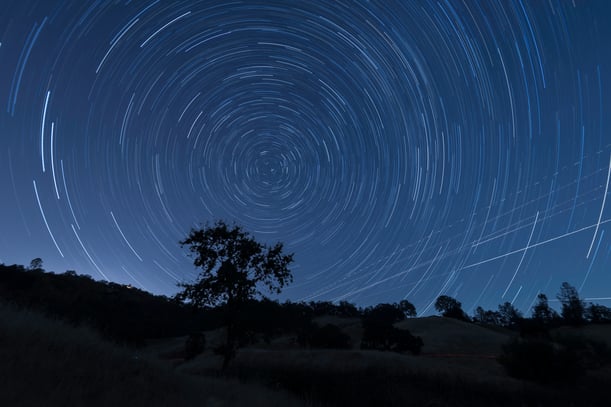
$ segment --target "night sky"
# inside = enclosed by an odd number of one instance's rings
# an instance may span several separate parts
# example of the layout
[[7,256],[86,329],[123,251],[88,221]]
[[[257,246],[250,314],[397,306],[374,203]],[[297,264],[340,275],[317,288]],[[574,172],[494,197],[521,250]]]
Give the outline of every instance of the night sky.
[[300,1],[104,1],[2,0],[0,20],[0,262],[24,264],[40,256],[47,270],[77,272],[167,295],[177,292],[176,282],[192,281],[198,272],[178,242],[199,223],[219,219],[240,224],[263,243],[284,242],[287,252],[295,252],[294,281],[279,298],[295,300],[347,300],[362,305],[410,299],[422,315],[435,312],[431,304],[442,293],[458,298],[469,313],[479,304],[489,309],[506,300],[526,312],[541,291],[553,298],[564,280],[576,286],[583,297],[611,306],[611,2],[578,0]]

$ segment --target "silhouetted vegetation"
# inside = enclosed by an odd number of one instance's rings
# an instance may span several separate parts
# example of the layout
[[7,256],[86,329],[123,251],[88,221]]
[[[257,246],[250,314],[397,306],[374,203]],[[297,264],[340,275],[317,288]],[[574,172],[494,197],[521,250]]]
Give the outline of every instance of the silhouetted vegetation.
[[585,304],[580,298],[576,288],[564,281],[561,286],[560,291],[557,296],[557,299],[561,302],[562,306],[561,314],[565,323],[573,325],[582,325],[585,321]]
[[481,307],[477,307],[473,318],[473,322],[487,325],[500,326],[508,328],[515,328],[519,326],[523,318],[522,313],[518,310],[509,302],[504,303],[499,305],[497,311],[485,310]]
[[499,361],[506,369],[511,376],[521,379],[529,380],[544,383],[557,383],[561,382],[570,383],[574,382],[583,373],[578,361],[576,354],[564,348],[557,347],[554,342],[543,340],[522,340],[518,338],[509,343],[503,347],[503,354],[499,357]]
[[396,328],[393,324],[406,319],[406,314],[411,315],[415,314],[415,307],[406,301],[396,304],[379,304],[374,307],[370,307],[365,309],[362,316],[363,333],[361,343],[361,349],[371,349],[385,351],[403,352],[408,351],[414,354],[419,354],[423,345],[422,338],[414,336],[407,330]]
[[[224,362],[223,376],[233,376],[289,391],[310,405],[470,405],[603,405],[611,358],[605,335],[608,331],[604,324],[611,322],[611,308],[596,304],[585,304],[574,287],[564,282],[557,296],[563,309],[560,314],[551,308],[544,293],[539,294],[528,318],[507,301],[494,310],[476,309],[472,322],[481,326],[475,327],[457,299],[444,295],[437,299],[435,307],[444,316],[466,322],[438,318],[408,319],[416,316],[415,306],[406,300],[391,304],[384,303],[362,309],[347,301],[278,302],[260,296],[250,283],[237,290],[239,308],[234,308],[219,290],[213,303],[179,296],[177,301],[147,293],[127,285],[97,281],[72,271],[61,274],[45,273],[42,259],[34,259],[28,267],[0,265],[0,300],[22,309],[34,310],[74,325],[93,327],[107,337],[119,342],[143,345],[150,338],[168,338],[177,344],[169,351],[155,352],[178,366],[196,366],[204,362],[217,367],[196,369],[194,374],[218,376],[220,360]],[[138,359],[130,359],[114,369],[125,377],[145,367],[131,367]],[[42,355],[44,338],[28,338],[23,345],[32,347],[32,355]],[[220,278],[229,281],[238,271],[221,262],[216,271],[222,270]],[[465,378],[461,369],[478,364],[490,370]],[[228,342],[219,328],[232,325],[233,342]],[[444,328],[432,334],[421,327],[441,323]],[[5,325],[3,320],[0,342],[6,344]],[[87,364],[71,368],[81,372],[93,367]],[[472,346],[475,335],[488,338]],[[73,384],[88,387],[75,376]],[[229,368],[225,362],[228,356],[235,357]],[[147,374],[146,383],[159,383]],[[69,345],[80,349],[77,354],[83,356],[82,345]],[[234,280],[237,284],[245,281],[244,275]],[[117,401],[117,394],[103,399]],[[469,334],[460,337],[460,332],[472,329]],[[235,356],[237,347],[247,348]],[[444,352],[444,341],[451,345]],[[488,379],[490,372],[500,375]],[[522,381],[510,381],[507,375]],[[505,368],[504,374],[495,359]],[[171,400],[166,395],[159,400]]]
[[307,338],[307,344],[313,348],[336,349],[347,349],[351,348],[351,344],[350,337],[345,333],[337,325],[331,324],[327,324],[321,327],[314,327]]
[[185,351],[184,356],[186,360],[192,359],[198,355],[204,352],[206,344],[206,339],[205,335],[201,332],[196,332],[189,335],[186,340],[185,345]]
[[558,313],[549,306],[548,300],[546,294],[540,293],[537,297],[537,303],[533,307],[532,315],[531,318],[536,321],[543,325],[551,325],[559,321],[559,317]]
[[288,266],[292,261],[293,254],[284,254],[281,242],[269,248],[258,242],[239,226],[230,226],[220,220],[213,225],[191,230],[187,238],[179,243],[187,247],[194,257],[194,265],[202,270],[195,283],[181,283],[182,291],[176,295],[176,299],[186,302],[200,308],[210,306],[223,306],[223,313],[227,332],[225,345],[220,349],[224,354],[223,366],[226,367],[235,354],[243,329],[237,324],[241,321],[238,316],[246,307],[247,302],[261,295],[260,286],[264,286],[271,292],[280,293],[282,288],[293,279]]
[[596,304],[589,304],[585,310],[585,319],[591,323],[611,323],[611,308],[602,305]]
[[546,384],[574,383],[585,375],[587,369],[597,369],[606,365],[610,362],[609,351],[606,344],[580,336],[570,335],[557,335],[552,339],[516,338],[503,347],[503,353],[499,358],[499,362],[506,368],[508,373],[514,377]]
[[135,345],[142,345],[147,338],[175,337],[187,334],[192,331],[194,326],[212,328],[222,323],[214,313],[199,312],[187,305],[181,305],[163,296],[157,296],[130,286],[107,282],[94,281],[91,277],[69,272],[62,274],[47,273],[42,268],[42,260],[36,259],[29,268],[17,265],[0,265],[0,299],[15,306],[39,311],[47,315],[61,319],[76,325],[86,324],[96,329],[109,339]]
[[442,314],[442,316],[466,321],[470,320],[468,316],[462,309],[462,304],[458,300],[446,295],[442,295],[437,298],[434,305],[436,310]]
[[47,317],[38,312],[18,308],[0,303],[0,407],[41,406],[49,407],[78,406],[96,407],[117,406],[143,407],[160,406],[253,406],[278,407],[302,405],[296,397],[254,384],[247,384],[226,378],[202,377],[180,373],[160,361],[146,356],[143,350],[123,347],[102,338],[99,333],[87,327],[75,327],[65,322]]

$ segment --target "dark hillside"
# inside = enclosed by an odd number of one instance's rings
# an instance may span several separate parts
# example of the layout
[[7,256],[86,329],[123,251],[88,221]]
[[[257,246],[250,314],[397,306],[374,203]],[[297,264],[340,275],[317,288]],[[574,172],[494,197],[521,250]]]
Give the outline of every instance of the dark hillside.
[[0,402],[0,406],[14,407],[27,406],[86,406],[90,407],[115,406],[145,407],[166,406],[300,406],[301,402],[288,394],[225,378],[197,377],[181,374],[168,366],[148,358],[139,351],[122,347],[101,338],[98,333],[85,327],[75,327],[61,321],[54,320],[37,313],[0,304]]
[[18,265],[0,265],[0,301],[22,308],[32,309],[53,317],[62,319],[74,324],[87,324],[97,329],[107,337],[122,342],[133,344],[141,344],[148,338],[179,336],[189,334],[196,327],[210,327],[215,325],[213,313],[196,312],[187,306],[176,303],[166,297],[153,295],[133,287],[109,282],[94,281],[92,278],[71,273],[59,274],[47,273],[40,269],[31,270]]

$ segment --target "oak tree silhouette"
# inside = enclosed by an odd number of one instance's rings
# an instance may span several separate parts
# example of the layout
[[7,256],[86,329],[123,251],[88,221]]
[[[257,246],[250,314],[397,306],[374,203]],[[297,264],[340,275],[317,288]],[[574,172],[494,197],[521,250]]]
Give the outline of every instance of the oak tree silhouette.
[[436,300],[434,305],[435,309],[439,312],[445,317],[458,319],[467,321],[470,319],[462,309],[462,304],[457,300],[449,296],[445,295],[440,295]]
[[258,242],[238,225],[229,226],[224,221],[220,220],[212,225],[206,225],[199,229],[192,229],[186,239],[179,242],[183,247],[187,246],[194,259],[194,265],[202,270],[194,283],[179,283],[183,290],[176,295],[177,300],[190,303],[197,307],[213,307],[222,306],[225,311],[225,322],[227,331],[226,342],[220,353],[224,355],[223,368],[226,368],[236,351],[239,334],[238,314],[248,301],[263,295],[260,289],[264,287],[274,293],[280,293],[283,287],[293,279],[288,266],[293,260],[293,254],[284,254],[282,242],[269,247]]

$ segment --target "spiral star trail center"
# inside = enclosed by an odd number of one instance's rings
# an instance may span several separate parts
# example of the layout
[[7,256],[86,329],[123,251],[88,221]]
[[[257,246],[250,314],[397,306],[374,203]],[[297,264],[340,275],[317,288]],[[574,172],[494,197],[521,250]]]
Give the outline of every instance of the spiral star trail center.
[[567,281],[579,285],[583,298],[610,298],[611,261],[609,187],[611,133],[607,117],[611,116],[611,54],[607,49],[611,6],[605,1],[362,1],[131,1],[97,2],[23,0],[0,10],[0,97],[5,103],[0,116],[0,181],[6,190],[0,203],[0,262],[26,263],[40,256],[51,271],[71,270],[169,295],[177,291],[176,283],[194,279],[196,271],[178,243],[194,225],[219,219],[237,223],[266,243],[283,242],[288,252],[295,252],[295,283],[282,293],[288,300],[347,300],[363,305],[408,299],[425,313],[439,294],[455,296],[468,308],[493,307],[506,298],[526,312],[538,294]]

